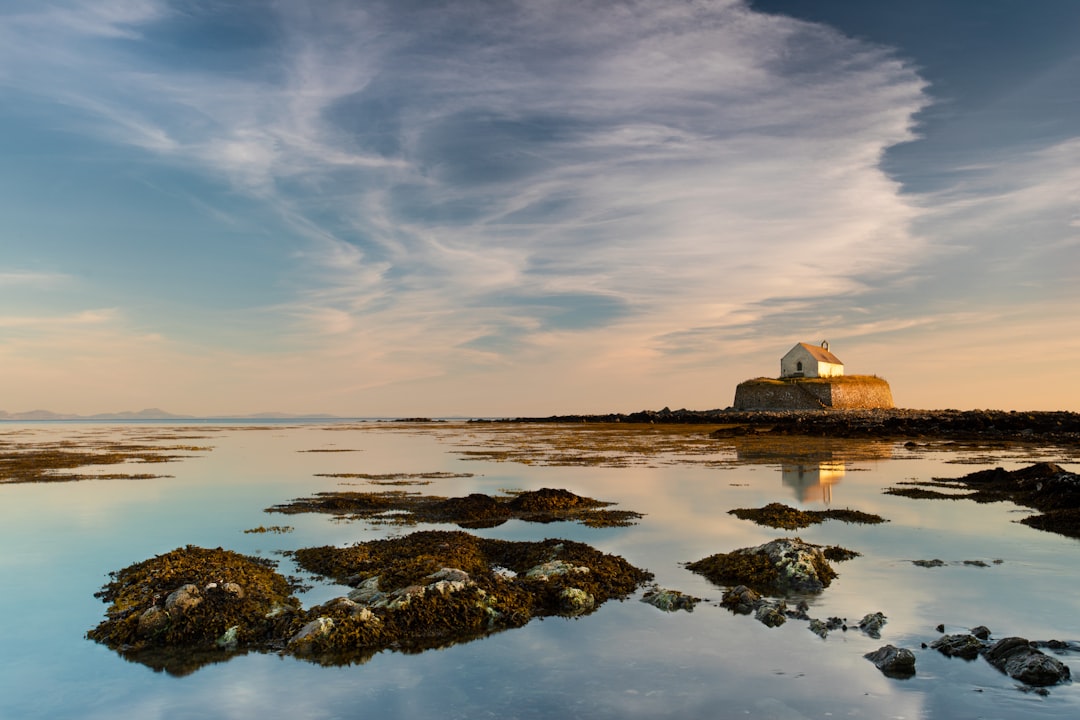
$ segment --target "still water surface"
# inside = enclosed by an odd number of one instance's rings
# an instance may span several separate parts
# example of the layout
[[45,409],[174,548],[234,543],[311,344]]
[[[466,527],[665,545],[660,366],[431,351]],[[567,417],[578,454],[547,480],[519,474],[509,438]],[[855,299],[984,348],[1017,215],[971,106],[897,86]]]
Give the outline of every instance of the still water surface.
[[[159,479],[0,484],[0,718],[564,718],[1080,718],[1080,686],[1055,686],[1046,697],[1025,691],[980,659],[970,663],[919,648],[937,638],[939,622],[951,633],[986,624],[997,638],[1016,634],[1034,640],[1080,640],[1080,542],[1016,524],[1028,511],[1010,504],[915,500],[881,494],[897,482],[955,477],[996,465],[1015,470],[1037,459],[1076,462],[1054,449],[1012,451],[910,450],[898,444],[786,440],[783,453],[717,441],[713,450],[620,453],[598,450],[573,465],[553,465],[550,453],[527,464],[466,453],[507,437],[483,426],[370,423],[196,426],[35,424],[0,426],[0,441],[25,444],[104,437],[168,445],[176,434],[203,448],[180,461],[132,469],[172,475]],[[655,573],[657,584],[708,599],[691,612],[664,613],[632,597],[577,619],[550,618],[468,643],[414,655],[382,652],[363,665],[327,668],[290,657],[252,653],[177,678],[128,661],[83,635],[104,618],[105,605],[94,597],[111,571],[191,543],[280,559],[284,575],[297,572],[280,551],[326,544],[344,545],[436,526],[405,529],[335,521],[327,515],[270,515],[263,508],[319,491],[380,489],[316,473],[473,473],[406,489],[441,496],[559,487],[646,514],[635,527],[595,529],[569,523],[542,525],[514,521],[475,533],[514,541],[559,537],[585,542]],[[736,518],[727,511],[777,501],[803,509],[852,508],[885,516],[886,525],[848,525],[833,521],[798,531],[805,541],[857,549],[863,556],[835,566],[841,576],[811,603],[810,616],[857,619],[878,610],[889,618],[879,641],[853,630],[821,639],[796,620],[774,629],[717,606],[722,591],[681,564],[786,535]],[[910,680],[887,679],[862,655],[887,643],[915,650],[918,674]],[[308,607],[346,593],[348,589],[318,581],[302,598]],[[292,525],[288,534],[244,534],[261,525]],[[944,568],[917,568],[912,559],[944,559]],[[522,428],[511,440],[526,449],[532,428]],[[1080,655],[1060,658],[1080,673]],[[607,452],[619,467],[596,461]]]

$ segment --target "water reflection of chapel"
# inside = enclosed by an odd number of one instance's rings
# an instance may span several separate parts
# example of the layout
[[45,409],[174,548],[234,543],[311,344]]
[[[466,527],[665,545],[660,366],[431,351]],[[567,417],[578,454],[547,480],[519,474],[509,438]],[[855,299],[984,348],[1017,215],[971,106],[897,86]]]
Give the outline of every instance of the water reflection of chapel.
[[782,480],[783,486],[792,488],[797,499],[801,502],[822,502],[827,505],[831,503],[832,497],[832,485],[839,483],[846,473],[846,467],[844,461],[823,461],[818,463],[802,464],[783,463],[781,467]]

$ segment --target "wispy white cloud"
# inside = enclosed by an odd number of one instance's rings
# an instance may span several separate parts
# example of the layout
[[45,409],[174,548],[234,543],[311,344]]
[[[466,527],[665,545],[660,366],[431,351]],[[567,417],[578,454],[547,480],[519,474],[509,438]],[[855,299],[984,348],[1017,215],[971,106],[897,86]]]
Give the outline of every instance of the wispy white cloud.
[[[962,181],[948,190],[921,198],[925,209],[918,222],[918,231],[940,238],[953,249],[946,262],[935,268],[939,284],[934,293],[935,297],[965,297],[970,302],[1008,304],[1077,295],[1073,269],[1080,265],[1080,235],[1075,220],[1080,201],[1080,137],[1004,158],[994,164],[969,170]],[[1041,286],[1042,291],[1032,297],[1031,284]]]
[[8,20],[27,27],[35,27],[50,32],[63,32],[94,37],[130,39],[139,37],[137,26],[164,18],[168,13],[166,3],[161,0],[70,0],[66,2],[61,1],[44,4],[33,3],[26,6],[34,9],[8,14]]
[[26,287],[41,288],[45,289],[68,283],[72,279],[68,275],[60,273],[14,270],[0,271],[0,288],[9,287],[25,288]]

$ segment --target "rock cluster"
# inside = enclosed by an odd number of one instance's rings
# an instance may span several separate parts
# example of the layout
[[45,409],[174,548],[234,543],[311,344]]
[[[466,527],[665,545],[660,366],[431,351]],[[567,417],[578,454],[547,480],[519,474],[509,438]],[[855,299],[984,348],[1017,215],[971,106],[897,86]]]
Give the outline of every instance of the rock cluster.
[[[1065,470],[1056,464],[1043,462],[1013,471],[997,468],[974,472],[959,478],[920,483],[921,487],[888,488],[886,493],[921,499],[969,499],[978,502],[992,502],[1007,501],[1038,510],[1042,513],[1023,518],[1019,521],[1032,527],[1073,537],[1080,537],[1080,475]],[[938,487],[952,491],[947,494],[928,488]],[[968,493],[956,493],[957,487],[967,488]]]
[[[945,634],[928,645],[924,643],[921,647],[933,649],[948,657],[958,657],[970,662],[984,656],[988,663],[1010,677],[1032,687],[1043,688],[1069,681],[1071,677],[1070,667],[1039,649],[1040,645],[1059,650],[1076,650],[1080,648],[1057,641],[1038,643],[1019,637],[1008,637],[992,642],[989,629],[984,626],[977,626],[968,633]],[[914,674],[915,655],[912,651],[888,645],[865,656],[887,675],[895,677],[909,677]],[[944,625],[938,625],[938,632],[944,632]]]
[[[837,617],[830,617],[825,620],[809,617],[809,604],[804,600],[800,600],[791,608],[784,599],[768,599],[742,584],[725,590],[720,605],[737,614],[752,615],[760,622],[770,627],[776,627],[783,624],[790,618],[808,622],[809,629],[823,639],[833,630],[848,631],[849,625],[845,619]],[[856,626],[870,637],[879,638],[881,628],[886,622],[885,616],[880,612],[866,614]]]
[[[981,625],[968,633],[944,635],[929,646],[947,656],[973,660],[981,655],[994,667],[1024,684],[1037,687],[1051,686],[1067,681],[1071,678],[1070,668],[1055,658],[1043,653],[1035,643],[1020,637],[1008,637],[990,643],[990,631]],[[1052,646],[1053,642],[1045,644]]]
[[591,612],[609,599],[627,596],[652,576],[619,558],[572,541],[515,542],[481,538],[466,533],[431,531],[343,548],[327,547],[296,550],[296,560],[303,568],[353,586],[349,594],[305,611],[271,563],[219,549],[209,550],[189,546],[118,571],[99,596],[111,603],[106,620],[87,635],[137,661],[180,675],[222,658],[222,650],[280,651],[329,664],[362,662],[382,649],[419,650],[456,643],[527,623],[533,617],[556,615],[571,617]]

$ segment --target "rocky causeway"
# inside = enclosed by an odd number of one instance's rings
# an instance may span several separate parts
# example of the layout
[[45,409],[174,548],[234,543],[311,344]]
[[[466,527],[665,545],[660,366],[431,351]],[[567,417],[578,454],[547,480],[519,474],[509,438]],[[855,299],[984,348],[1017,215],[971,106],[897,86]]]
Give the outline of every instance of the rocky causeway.
[[1037,440],[1071,444],[1080,443],[1080,413],[1061,411],[946,410],[889,409],[799,410],[738,410],[732,409],[694,410],[665,408],[661,410],[644,410],[627,414],[569,415],[505,419],[501,422],[538,423],[613,423],[692,424],[718,425],[718,436],[734,436],[753,433],[779,435],[821,436],[844,438],[922,438],[964,440]]

